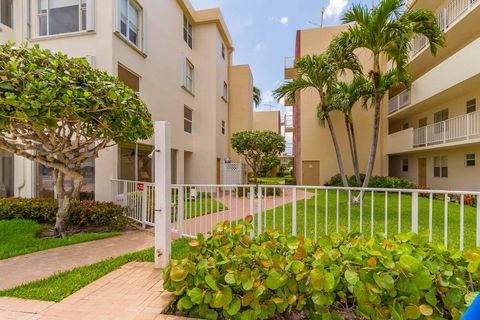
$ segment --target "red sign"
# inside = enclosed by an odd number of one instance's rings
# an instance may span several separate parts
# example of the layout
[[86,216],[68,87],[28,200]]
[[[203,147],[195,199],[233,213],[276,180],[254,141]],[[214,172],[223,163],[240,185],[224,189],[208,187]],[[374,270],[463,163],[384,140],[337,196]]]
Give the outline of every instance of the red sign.
[[137,186],[137,191],[143,191],[144,189],[144,184],[142,183],[138,183]]

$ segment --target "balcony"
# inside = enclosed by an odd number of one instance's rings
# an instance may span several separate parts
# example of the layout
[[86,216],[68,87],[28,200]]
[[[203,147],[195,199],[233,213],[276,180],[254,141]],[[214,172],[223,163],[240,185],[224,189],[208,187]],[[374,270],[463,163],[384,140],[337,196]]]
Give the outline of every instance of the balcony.
[[[447,32],[456,22],[460,20],[466,15],[473,10],[480,1],[480,0],[449,0],[447,4],[438,11],[437,12],[437,19],[439,27],[442,31]],[[429,46],[428,41],[426,37],[422,35],[418,35],[412,42],[412,50],[410,56],[411,60],[422,51]]]
[[294,129],[294,121],[293,114],[285,114],[284,117],[284,121],[283,121],[285,128],[285,132],[292,132]]
[[405,90],[389,100],[388,109],[388,114],[393,114],[391,113],[397,112],[401,109],[411,104],[411,94],[410,90]]
[[292,157],[294,156],[293,143],[291,142],[287,142],[285,152],[282,153],[282,156],[285,157]]
[[296,78],[297,74],[297,71],[295,67],[296,58],[294,57],[286,57],[285,60],[285,64],[284,68],[285,70],[285,74],[284,78],[287,80]]
[[440,145],[463,143],[480,138],[480,111],[475,112],[460,116],[420,128],[414,130],[413,135],[413,148],[426,147]]

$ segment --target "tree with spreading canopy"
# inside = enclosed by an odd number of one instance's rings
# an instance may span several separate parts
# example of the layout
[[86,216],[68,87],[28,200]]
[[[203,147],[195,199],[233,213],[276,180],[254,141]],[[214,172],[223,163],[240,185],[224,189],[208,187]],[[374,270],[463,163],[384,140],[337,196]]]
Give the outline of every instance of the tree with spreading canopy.
[[261,171],[270,171],[274,167],[280,163],[279,155],[285,151],[286,146],[284,137],[275,132],[266,130],[267,131],[246,131],[234,133],[231,139],[232,148],[235,152],[244,157],[246,162],[253,171],[254,179],[254,183],[257,184],[258,176]]
[[[71,200],[78,198],[83,182],[82,165],[97,158],[100,151],[119,143],[130,142],[147,139],[153,135],[153,123],[149,111],[136,92],[124,85],[119,79],[99,70],[92,68],[84,58],[70,58],[64,54],[41,49],[37,46],[29,47],[25,45],[16,48],[11,42],[0,46],[0,145],[0,149],[52,168],[56,193],[59,205],[55,225],[55,236],[66,236],[66,223]],[[64,182],[66,176],[73,178],[73,188],[67,189]]]

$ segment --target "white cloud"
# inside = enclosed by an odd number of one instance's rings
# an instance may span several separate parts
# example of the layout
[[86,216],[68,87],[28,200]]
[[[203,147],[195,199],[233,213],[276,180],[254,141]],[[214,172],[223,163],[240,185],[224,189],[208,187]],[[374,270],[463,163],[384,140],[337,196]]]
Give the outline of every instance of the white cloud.
[[329,0],[329,4],[326,9],[325,12],[325,16],[328,17],[338,17],[343,11],[348,4],[348,0]]
[[278,17],[273,16],[269,18],[270,23],[271,22],[275,22],[285,25],[287,25],[289,20],[288,16]]
[[261,43],[257,43],[254,48],[254,50],[257,54],[258,53],[264,50],[266,46],[265,45],[264,43],[260,42]]

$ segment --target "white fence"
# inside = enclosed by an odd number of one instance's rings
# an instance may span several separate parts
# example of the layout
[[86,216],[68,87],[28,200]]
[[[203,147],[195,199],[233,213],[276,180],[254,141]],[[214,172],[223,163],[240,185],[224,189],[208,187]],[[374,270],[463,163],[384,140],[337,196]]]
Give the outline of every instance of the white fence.
[[[452,26],[452,24],[468,12],[472,10],[474,6],[480,2],[480,0],[451,0],[441,9],[437,13],[437,21],[439,26],[442,31],[445,31]],[[428,41],[426,37],[422,35],[417,35],[419,36],[415,37],[412,43],[412,50],[410,56],[413,57],[429,45]]]
[[248,174],[247,167],[245,163],[226,163],[222,162],[222,171],[221,176],[222,184],[229,185],[239,185],[247,183]]
[[[339,231],[364,233],[372,236],[376,233],[382,233],[388,237],[407,232],[425,233],[430,240],[463,250],[469,247],[480,246],[480,208],[473,205],[480,200],[480,192],[472,192],[392,189],[374,189],[298,186],[281,186],[223,185],[174,185],[172,189],[171,219],[172,231],[181,237],[195,237],[198,233],[209,234],[219,222],[229,221],[230,225],[252,214],[255,233],[260,233],[268,229],[274,229],[292,234],[316,239],[326,234]],[[112,190],[124,192],[114,196],[118,204],[125,206],[130,217],[146,225],[153,225],[153,202],[151,184],[145,185],[142,191],[138,191],[138,182],[112,180]],[[364,195],[355,205],[353,200],[362,190]]]
[[439,144],[442,144],[476,138],[480,138],[480,111],[466,114],[420,128],[414,129],[413,142],[413,147],[420,147]]

